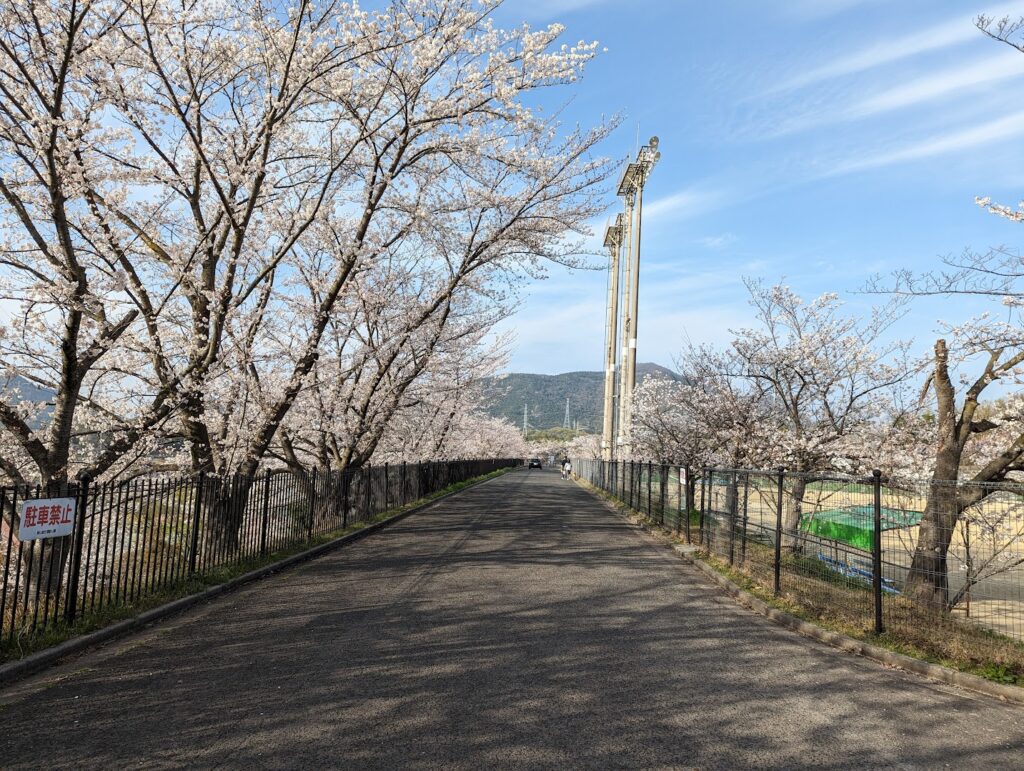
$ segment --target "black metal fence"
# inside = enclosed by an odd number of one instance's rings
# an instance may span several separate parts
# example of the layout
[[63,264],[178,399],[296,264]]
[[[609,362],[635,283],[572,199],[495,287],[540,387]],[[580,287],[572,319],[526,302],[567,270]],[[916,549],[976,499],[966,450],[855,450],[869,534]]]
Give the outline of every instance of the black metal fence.
[[[274,469],[253,477],[198,475],[174,478],[147,478],[90,485],[87,480],[44,488],[0,487],[0,557],[2,564],[0,591],[0,638],[11,640],[20,635],[39,632],[50,625],[73,622],[81,614],[134,603],[138,599],[283,550],[294,548],[467,480],[522,463],[521,459],[490,459],[389,465],[303,474]],[[32,525],[39,516],[37,507],[25,502],[57,498],[75,499],[77,511],[70,536],[21,541],[22,525]],[[30,522],[21,522],[23,507]]]
[[[979,627],[1000,637],[1024,642],[1024,485],[1001,483],[996,485],[884,479],[879,473],[866,477],[742,469],[687,469],[682,467],[641,462],[574,459],[573,470],[581,478],[711,554],[776,595],[786,597],[813,615],[876,633],[891,628],[909,634],[940,627],[945,635]],[[921,522],[927,507],[937,507],[948,514]],[[974,635],[971,645],[986,637]]]

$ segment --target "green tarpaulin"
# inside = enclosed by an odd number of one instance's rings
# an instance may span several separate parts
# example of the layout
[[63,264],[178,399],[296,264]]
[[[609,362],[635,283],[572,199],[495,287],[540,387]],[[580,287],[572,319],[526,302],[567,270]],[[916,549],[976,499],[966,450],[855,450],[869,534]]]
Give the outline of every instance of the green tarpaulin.
[[[866,551],[871,551],[873,538],[873,506],[863,505],[824,511],[815,513],[801,522],[801,530],[827,539],[841,541]],[[881,511],[882,531],[912,526],[918,524],[923,512],[901,510],[883,507]]]

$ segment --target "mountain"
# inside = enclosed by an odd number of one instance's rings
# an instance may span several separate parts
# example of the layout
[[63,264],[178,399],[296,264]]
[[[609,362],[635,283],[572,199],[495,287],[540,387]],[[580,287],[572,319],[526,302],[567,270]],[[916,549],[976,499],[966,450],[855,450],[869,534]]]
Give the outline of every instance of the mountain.
[[17,399],[35,403],[49,402],[54,399],[55,393],[51,390],[34,384],[18,375],[0,376],[0,391],[17,393]]
[[[569,401],[569,414],[571,427],[578,423],[580,429],[593,433],[601,431],[604,376],[600,371],[581,371],[552,375],[544,375],[524,373],[511,373],[485,381],[484,388],[485,399],[490,405],[488,412],[492,416],[505,418],[517,425],[522,426],[525,405],[529,406],[529,426],[535,429],[557,428],[564,425],[567,397]],[[637,363],[637,382],[648,375],[676,380],[682,380],[679,374],[653,363]]]
[[56,394],[51,390],[37,385],[17,375],[0,375],[0,392],[10,404],[16,405],[22,402],[27,402],[44,406],[28,420],[30,428],[35,429],[41,428],[48,423],[53,410],[52,403]]

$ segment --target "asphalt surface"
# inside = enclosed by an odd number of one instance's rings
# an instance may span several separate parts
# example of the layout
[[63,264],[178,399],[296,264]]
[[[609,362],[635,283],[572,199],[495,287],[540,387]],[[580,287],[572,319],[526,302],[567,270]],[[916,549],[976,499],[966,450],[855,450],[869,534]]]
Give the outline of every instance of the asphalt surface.
[[737,606],[666,549],[660,548],[582,489],[553,473],[522,470],[486,483],[328,556],[263,581],[0,693],[0,767],[11,768],[229,767],[262,768],[700,767],[704,768],[775,767],[865,768],[1024,767],[1024,709],[888,669],[797,636]]

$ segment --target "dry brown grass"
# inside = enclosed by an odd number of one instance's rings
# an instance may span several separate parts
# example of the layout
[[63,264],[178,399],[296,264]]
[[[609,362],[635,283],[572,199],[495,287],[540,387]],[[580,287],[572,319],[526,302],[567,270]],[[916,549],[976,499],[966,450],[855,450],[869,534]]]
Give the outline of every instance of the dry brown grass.
[[732,566],[717,556],[703,555],[708,564],[766,602],[797,616],[838,632],[912,656],[982,676],[999,682],[1024,685],[1024,644],[1005,636],[947,614],[938,614],[899,596],[885,595],[883,605],[886,632],[877,637],[873,631],[873,601],[870,589],[814,564],[813,560],[789,558],[783,561],[780,598],[772,595],[773,550],[761,544],[748,544],[746,562]]

